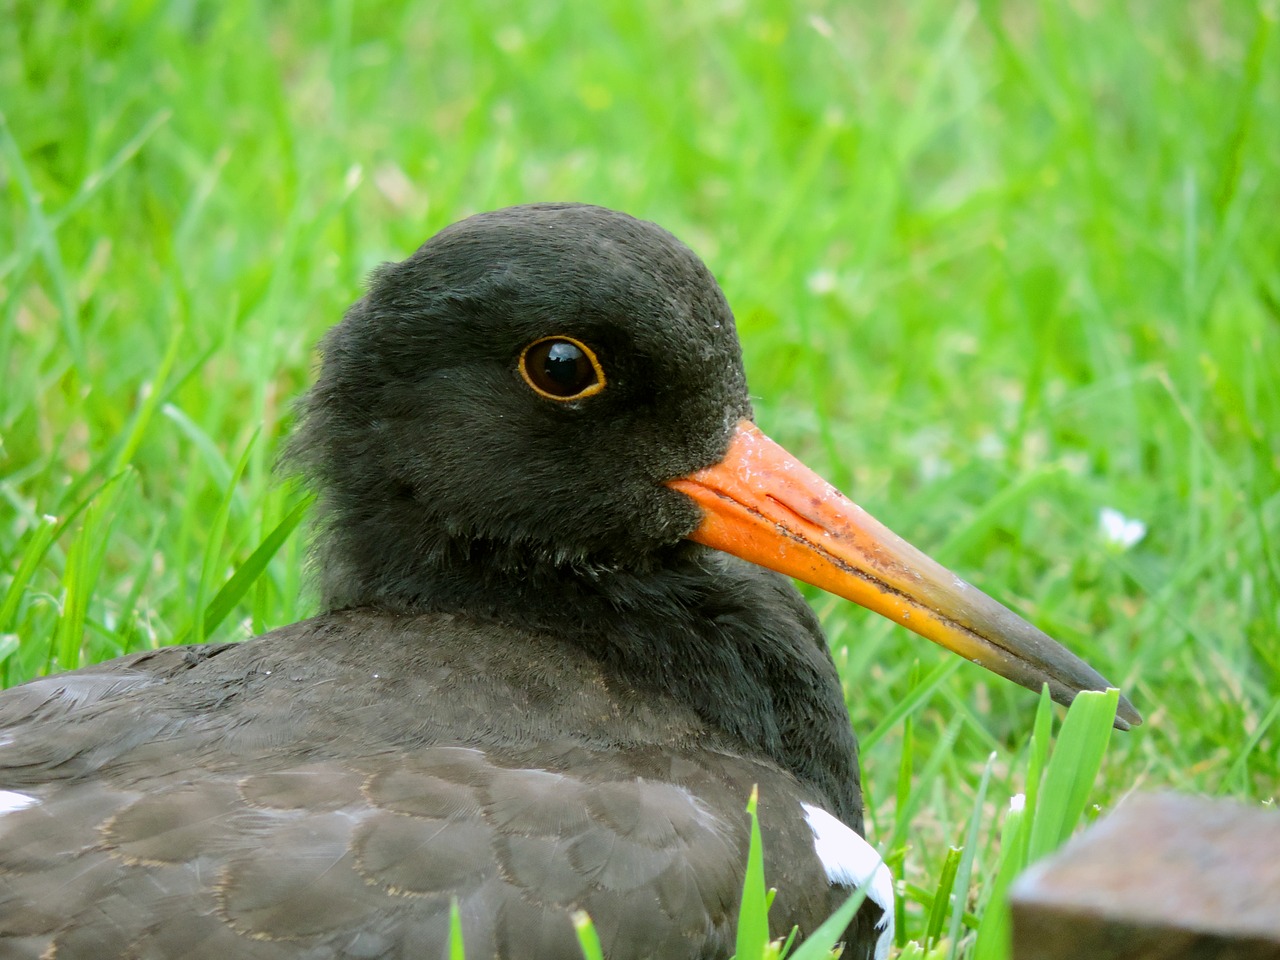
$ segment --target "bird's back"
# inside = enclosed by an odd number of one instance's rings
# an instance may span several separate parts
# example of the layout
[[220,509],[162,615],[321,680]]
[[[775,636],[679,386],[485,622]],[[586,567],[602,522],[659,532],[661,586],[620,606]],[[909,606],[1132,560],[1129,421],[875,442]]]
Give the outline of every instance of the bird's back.
[[576,956],[570,912],[582,908],[595,918],[609,957],[714,957],[730,955],[747,840],[745,801],[759,784],[766,847],[793,853],[769,859],[769,882],[782,890],[772,915],[780,934],[796,923],[811,931],[848,893],[824,873],[800,806],[816,800],[795,778],[764,758],[748,757],[685,705],[620,684],[589,657],[544,635],[443,614],[404,617],[359,610],[325,615],[242,644],[163,649],[29,684],[0,698],[0,787],[11,808],[0,825],[0,946],[12,957],[408,958],[435,955],[447,944],[451,901],[459,903],[468,957]]

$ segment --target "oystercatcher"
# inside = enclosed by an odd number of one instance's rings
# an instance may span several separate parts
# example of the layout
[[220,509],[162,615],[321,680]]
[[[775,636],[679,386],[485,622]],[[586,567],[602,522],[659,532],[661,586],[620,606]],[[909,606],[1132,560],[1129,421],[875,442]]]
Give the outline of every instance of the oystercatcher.
[[[316,559],[325,613],[248,641],[155,649],[21,686],[0,695],[0,950],[6,958],[151,958],[279,960],[442,956],[452,903],[458,903],[468,956],[541,959],[577,956],[571,913],[588,911],[611,958],[717,958],[731,955],[748,835],[744,804],[757,788],[775,935],[810,932],[859,885],[870,894],[846,937],[847,956],[884,958],[891,935],[893,885],[864,839],[856,746],[839,680],[817,620],[784,573],[856,601],[1034,690],[1046,683],[1060,702],[1105,680],[1034,627],[894,536],[755,428],[732,314],[711,274],[691,251],[659,227],[601,207],[542,203],[473,216],[443,230],[405,261],[378,269],[366,294],[323,341],[323,363],[288,456],[319,492]],[[1140,722],[1122,699],[1117,724]]]

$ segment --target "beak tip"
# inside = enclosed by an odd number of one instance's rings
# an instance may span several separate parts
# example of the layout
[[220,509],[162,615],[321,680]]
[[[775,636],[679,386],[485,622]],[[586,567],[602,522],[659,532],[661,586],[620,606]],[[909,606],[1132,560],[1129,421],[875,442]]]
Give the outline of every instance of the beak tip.
[[1126,697],[1122,693],[1119,697],[1114,725],[1117,730],[1128,731],[1133,727],[1142,725],[1143,719],[1141,715]]

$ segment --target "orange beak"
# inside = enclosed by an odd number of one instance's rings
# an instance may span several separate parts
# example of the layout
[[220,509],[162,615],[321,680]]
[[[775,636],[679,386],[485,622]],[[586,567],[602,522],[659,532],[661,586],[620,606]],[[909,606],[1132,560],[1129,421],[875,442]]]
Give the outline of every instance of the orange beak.
[[[667,484],[698,502],[704,518],[690,539],[801,580],[866,607],[988,669],[1035,691],[1047,684],[1054,700],[1067,705],[1080,690],[1104,690],[1112,686],[1087,664],[1037,628],[898,537],[762,433],[751,421],[741,421],[723,461]],[[1143,722],[1126,697],[1120,696],[1115,724],[1120,730]]]

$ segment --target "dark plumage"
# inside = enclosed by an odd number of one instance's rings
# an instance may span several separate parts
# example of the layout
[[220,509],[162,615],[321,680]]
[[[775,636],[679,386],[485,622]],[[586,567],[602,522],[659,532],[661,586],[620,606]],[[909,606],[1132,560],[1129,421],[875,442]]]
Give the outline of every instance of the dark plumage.
[[[827,862],[835,829],[846,850],[856,839],[812,808],[862,831],[856,748],[838,678],[815,618],[787,579],[704,544],[716,544],[759,559],[709,527],[720,493],[705,483],[755,437],[732,315],[708,270],[661,228],[595,206],[533,205],[473,217],[444,230],[403,263],[386,266],[323,344],[323,365],[288,458],[320,491],[316,558],[327,613],[241,644],[161,649],[35,682],[0,695],[0,922],[0,955],[18,958],[420,958],[445,950],[450,899],[459,900],[469,957],[574,957],[571,910],[590,912],[610,957],[727,957],[731,952],[747,837],[746,800],[758,784],[768,881],[781,890],[770,917],[774,933],[809,932],[850,893],[851,879]],[[807,507],[798,500],[777,523],[748,508],[747,522],[801,550],[845,571],[845,547],[809,547]],[[1008,649],[1032,646],[1050,663],[996,669],[1051,674],[1061,696],[1104,681],[1047,647],[1022,624]],[[1004,637],[1006,615],[943,601],[936,636]],[[870,899],[849,931],[849,956],[872,956],[888,920]],[[918,602],[874,568],[849,589],[877,592],[870,606]]]

